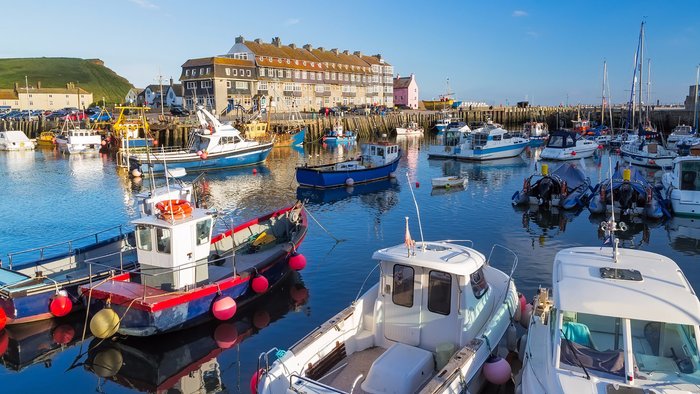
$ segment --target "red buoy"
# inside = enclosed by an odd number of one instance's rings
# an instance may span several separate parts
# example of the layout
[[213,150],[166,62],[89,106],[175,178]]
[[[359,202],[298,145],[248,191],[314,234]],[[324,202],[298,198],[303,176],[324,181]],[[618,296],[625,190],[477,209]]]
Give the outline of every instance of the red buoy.
[[253,167],[252,172],[254,175],[258,173],[256,172],[258,172],[256,168],[254,168]]
[[7,349],[9,344],[9,336],[6,331],[0,331],[0,357],[3,356]]
[[418,182],[416,182],[415,185],[416,188],[419,188],[420,187],[420,183]]
[[201,155],[200,157],[202,160],[206,160],[208,156],[208,154],[205,150]]
[[61,317],[66,315],[70,313],[72,309],[72,302],[65,291],[60,291],[50,302],[49,307],[51,314],[57,317]]
[[269,284],[267,278],[261,275],[257,275],[252,281],[251,286],[254,292],[260,294],[266,292],[268,288]]
[[54,343],[62,345],[67,345],[72,341],[75,336],[75,329],[71,325],[67,324],[62,324],[54,329],[52,336]]
[[233,347],[237,343],[238,339],[238,332],[235,324],[226,322],[218,325],[214,332],[214,339],[218,347],[222,349],[227,349]]
[[288,261],[290,268],[296,271],[299,271],[305,268],[306,264],[306,258],[302,254],[295,252],[293,252],[289,258],[289,261]]
[[237,308],[236,302],[231,297],[227,296],[219,296],[213,303],[211,308],[213,314],[216,319],[221,320],[227,320],[234,316],[236,312]]
[[3,330],[6,325],[7,319],[6,314],[3,308],[0,307],[0,331]]
[[152,141],[152,145],[154,146],[158,146],[159,143],[157,139],[154,138]]
[[571,154],[572,156],[576,156],[576,152],[574,151],[572,151]]
[[260,379],[264,372],[264,371],[265,370],[261,369],[256,372],[255,372],[251,378],[250,385],[250,390],[252,394],[256,394],[258,393],[257,389],[258,383]]

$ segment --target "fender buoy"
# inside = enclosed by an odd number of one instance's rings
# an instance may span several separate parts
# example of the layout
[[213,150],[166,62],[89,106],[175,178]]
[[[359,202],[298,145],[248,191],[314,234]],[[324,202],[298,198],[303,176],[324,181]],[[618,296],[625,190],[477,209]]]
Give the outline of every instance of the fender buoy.
[[260,379],[264,373],[264,369],[260,369],[254,373],[251,378],[250,383],[250,390],[252,394],[258,394],[257,387]]
[[305,256],[297,252],[293,252],[290,256],[288,261],[290,268],[296,271],[299,271],[305,268],[306,264],[306,260]]
[[266,277],[262,275],[259,275],[254,278],[253,279],[251,283],[251,287],[255,293],[261,294],[267,291],[269,284],[269,283]]
[[120,320],[117,314],[110,308],[105,308],[96,313],[90,321],[90,332],[96,337],[101,339],[108,338],[116,334],[120,326]]
[[66,290],[61,290],[54,296],[50,302],[49,307],[50,313],[56,317],[61,317],[65,316],[71,312],[72,308],[72,302],[65,291]]
[[227,320],[234,316],[237,309],[237,305],[234,299],[228,296],[224,296],[222,297],[218,297],[213,303],[211,309],[213,314],[216,319],[221,320]]
[[486,361],[483,367],[483,373],[486,380],[493,384],[500,385],[504,384],[511,379],[511,368],[508,362],[503,358],[496,356],[490,356]]
[[0,307],[0,331],[3,330],[6,325],[7,319],[6,314],[3,308]]

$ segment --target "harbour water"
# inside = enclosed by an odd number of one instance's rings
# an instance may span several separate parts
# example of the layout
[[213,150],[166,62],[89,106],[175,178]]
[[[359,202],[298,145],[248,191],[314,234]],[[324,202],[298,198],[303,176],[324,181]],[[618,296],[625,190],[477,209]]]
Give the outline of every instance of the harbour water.
[[[395,180],[324,191],[298,190],[294,181],[294,166],[305,162],[316,164],[360,153],[357,146],[340,146],[333,149],[314,144],[302,150],[276,147],[264,165],[206,174],[207,204],[219,210],[218,231],[295,201],[298,197],[308,199],[307,207],[313,219],[307,236],[300,250],[308,259],[306,269],[228,322],[207,324],[187,330],[145,340],[93,340],[87,330],[83,341],[83,316],[16,327],[0,335],[0,385],[3,393],[60,391],[117,393],[143,391],[195,393],[212,392],[249,393],[249,381],[257,366],[257,355],[274,347],[285,349],[354,300],[376,263],[370,257],[376,249],[404,242],[405,216],[410,217],[412,238],[421,239],[408,178],[420,209],[425,239],[472,239],[476,248],[487,255],[495,242],[516,251],[520,262],[514,278],[518,289],[531,299],[539,285],[550,286],[553,256],[564,247],[603,244],[599,226],[604,217],[590,215],[588,211],[570,212],[512,208],[511,195],[522,186],[522,180],[533,172],[538,150],[528,150],[520,157],[497,162],[479,163],[428,160],[422,139],[399,140],[404,152]],[[137,182],[118,172],[113,160],[106,157],[61,156],[55,151],[38,150],[34,152],[0,152],[0,254],[5,265],[7,253],[74,238],[124,223],[137,216],[133,196],[148,187],[147,181]],[[700,287],[700,220],[674,218],[664,222],[628,223],[629,229],[620,235],[623,245],[664,254],[677,262],[694,287]],[[469,179],[465,189],[431,190],[429,181],[434,177],[461,173]],[[608,152],[599,160],[578,161],[595,185],[608,174]],[[494,260],[495,267],[509,268],[511,260]],[[371,285],[376,279],[375,271],[366,282]]]

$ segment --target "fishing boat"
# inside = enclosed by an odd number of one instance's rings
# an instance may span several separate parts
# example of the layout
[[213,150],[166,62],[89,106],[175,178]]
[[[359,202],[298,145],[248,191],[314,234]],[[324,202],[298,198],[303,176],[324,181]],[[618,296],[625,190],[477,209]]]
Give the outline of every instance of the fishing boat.
[[677,153],[667,149],[655,141],[647,141],[643,139],[638,143],[629,143],[625,144],[620,147],[620,155],[628,163],[640,166],[652,168],[668,168],[672,166],[673,161],[678,155]]
[[407,230],[404,244],[377,250],[372,257],[379,265],[379,281],[347,307],[309,333],[287,350],[273,349],[260,355],[251,386],[258,393],[286,393],[290,392],[339,393],[361,392],[372,393],[436,393],[477,392],[485,379],[502,383],[510,379],[510,369],[505,359],[490,358],[509,329],[518,304],[518,297],[512,278],[518,257],[513,260],[510,275],[494,267],[508,261],[493,261],[482,254],[470,247],[459,245],[457,241],[413,242]]
[[579,114],[579,116],[577,120],[572,120],[573,124],[573,131],[578,134],[582,135],[586,135],[589,131],[591,128],[590,124],[590,120],[586,119],[581,119]]
[[671,170],[662,176],[662,182],[666,199],[670,201],[674,214],[685,216],[700,216],[700,154],[696,155],[680,157],[674,159]]
[[529,140],[531,146],[538,146],[543,144],[547,138],[549,134],[548,128],[547,124],[542,122],[531,121],[524,124],[521,136]]
[[555,160],[559,161],[566,160],[571,160],[592,157],[599,145],[594,141],[587,140],[583,138],[577,133],[569,131],[560,130],[554,132],[550,135],[546,145],[539,156],[543,160]]
[[28,138],[22,131],[16,130],[11,130],[7,131],[0,131],[0,151],[14,151],[35,150],[35,143]]
[[618,165],[611,179],[607,179],[598,184],[592,191],[588,206],[590,212],[596,214],[606,214],[613,213],[628,216],[642,216],[658,220],[667,214],[663,206],[661,195],[644,177],[636,168],[622,168]]
[[557,393],[687,393],[700,391],[699,371],[700,303],[693,289],[678,265],[668,257],[656,253],[619,247],[614,232],[624,226],[615,222],[614,218],[600,225],[612,247],[579,247],[563,249],[555,255],[552,271],[552,290],[540,288],[532,303],[532,311],[527,337],[521,340],[524,355],[521,379],[516,391],[524,394]]
[[362,153],[359,158],[328,164],[313,166],[301,166],[296,168],[296,180],[302,186],[317,188],[330,188],[347,186],[384,179],[392,177],[395,172],[401,157],[401,151],[398,145],[386,142],[362,144]]
[[396,130],[397,135],[414,136],[422,136],[424,133],[424,129],[415,122],[410,122],[404,127],[397,127]]
[[41,148],[54,148],[56,145],[56,134],[51,131],[45,131],[40,133],[40,135],[36,138],[35,143],[36,141],[36,147]]
[[97,130],[81,128],[73,124],[73,122],[67,119],[64,123],[60,133],[56,135],[56,142],[59,152],[66,154],[94,154],[99,152],[102,146],[103,141],[101,136]]
[[322,138],[323,142],[328,144],[345,143],[354,142],[357,138],[357,134],[353,131],[348,130],[344,130],[343,126],[340,122],[336,122],[332,128],[333,129],[326,130]]
[[300,203],[265,215],[247,222],[216,236],[212,236],[214,216],[212,212],[199,208],[193,208],[186,201],[170,200],[157,204],[158,213],[134,221],[139,269],[113,276],[100,282],[92,282],[81,287],[81,293],[92,301],[90,308],[100,309],[90,322],[93,335],[100,338],[110,337],[116,333],[135,336],[149,336],[185,328],[212,319],[226,320],[234,315],[238,306],[245,304],[278,283],[293,269],[303,269],[305,258],[295,252],[307,233],[306,216]]
[[435,130],[439,133],[445,131],[448,126],[452,121],[452,119],[448,114],[447,116],[437,120],[434,124],[433,126]]
[[189,171],[200,171],[244,166],[256,164],[265,161],[273,146],[273,142],[261,142],[244,139],[239,130],[230,124],[223,124],[202,106],[198,106],[196,114],[201,127],[193,129],[190,134],[188,149],[167,150],[163,148],[149,152],[132,154],[128,156],[131,171],[137,170],[144,174],[151,172],[161,175],[165,170],[165,165],[185,168]]
[[451,109],[455,101],[448,97],[441,97],[437,100],[422,100],[424,106],[426,110],[436,110]]
[[445,188],[458,187],[465,188],[468,182],[468,178],[460,176],[446,176],[444,177],[437,177],[432,179],[431,182],[433,188]]
[[133,154],[149,152],[150,148],[158,145],[156,136],[151,133],[149,124],[146,114],[150,109],[149,107],[139,106],[118,106],[114,108],[120,111],[112,127],[112,134],[105,139],[110,150],[116,151],[117,164],[122,167],[129,167],[129,157]]
[[564,163],[550,174],[548,164],[541,164],[541,174],[534,174],[524,179],[522,190],[515,192],[512,197],[512,203],[514,206],[519,205],[536,205],[548,207],[557,207],[565,209],[572,209],[583,204],[590,190],[590,180],[581,169],[570,163]]

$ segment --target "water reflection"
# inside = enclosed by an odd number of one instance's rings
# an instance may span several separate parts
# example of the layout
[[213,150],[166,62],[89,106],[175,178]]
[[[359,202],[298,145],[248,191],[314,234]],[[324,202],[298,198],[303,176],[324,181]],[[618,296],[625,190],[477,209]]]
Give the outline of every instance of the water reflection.
[[[145,392],[170,392],[191,393],[227,391],[223,376],[230,367],[240,367],[240,365],[226,366],[220,364],[219,358],[224,352],[235,351],[243,341],[256,334],[272,323],[282,318],[291,311],[303,311],[308,300],[308,292],[298,274],[292,273],[280,286],[272,290],[248,308],[240,310],[234,320],[222,322],[212,322],[181,331],[152,338],[125,338],[114,341],[93,340],[84,367],[98,377],[98,392],[106,380],[110,380],[125,387]],[[236,364],[248,364],[252,361],[237,359]]]
[[[384,211],[396,204],[397,200],[396,196],[400,189],[398,179],[392,178],[367,183],[359,184],[349,187],[344,187],[325,189],[319,189],[303,187],[297,187],[297,199],[308,202],[310,206],[313,205],[330,205],[359,195],[361,200],[371,208]],[[371,194],[375,194],[372,196],[367,196]]]
[[[663,222],[649,220],[639,217],[630,217],[628,216],[622,217],[617,216],[615,220],[619,223],[623,223],[621,231],[616,231],[616,236],[622,247],[633,248],[642,248],[650,243],[652,229],[661,227]],[[597,237],[601,242],[601,246],[606,238],[604,232],[600,226],[601,222],[608,219],[603,215],[598,215],[590,214],[588,217],[590,223],[597,226]]]
[[553,207],[550,208],[537,206],[514,206],[513,210],[521,214],[522,227],[531,237],[533,247],[536,240],[540,246],[544,246],[547,238],[553,238],[558,236],[565,232],[568,226],[581,211],[569,211]]
[[700,218],[674,217],[664,224],[666,231],[667,231],[670,245],[673,249],[686,255],[693,256],[700,255]]

